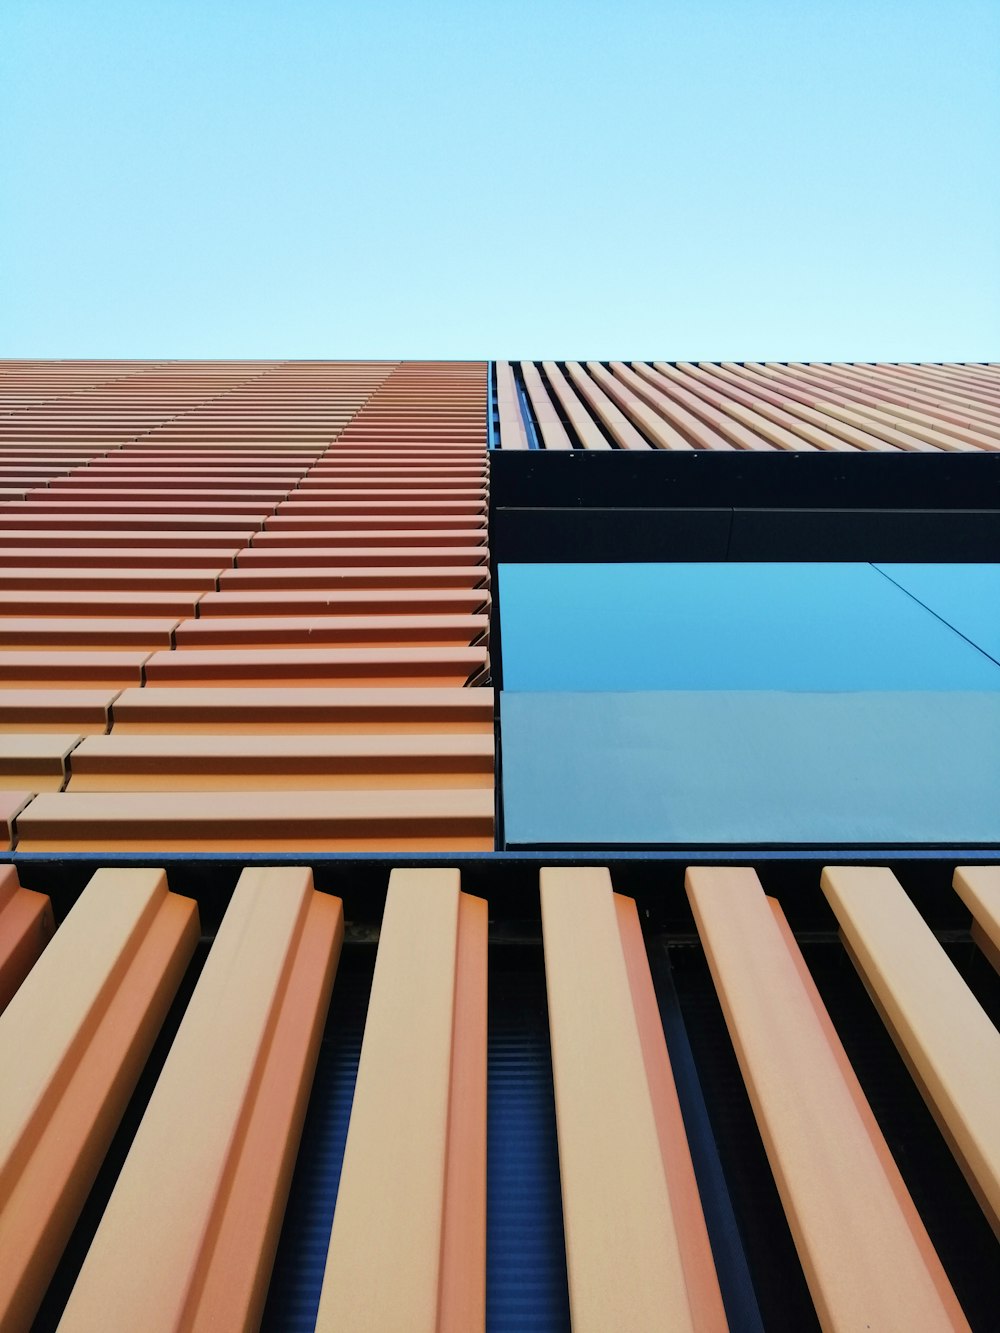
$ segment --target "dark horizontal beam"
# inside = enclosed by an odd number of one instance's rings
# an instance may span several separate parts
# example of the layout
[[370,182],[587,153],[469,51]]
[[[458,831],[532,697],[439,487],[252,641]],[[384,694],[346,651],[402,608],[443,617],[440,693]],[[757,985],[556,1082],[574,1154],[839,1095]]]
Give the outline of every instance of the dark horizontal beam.
[[933,928],[944,931],[968,931],[969,913],[950,885],[955,865],[995,864],[997,853],[979,848],[863,848],[783,849],[744,846],[711,849],[682,847],[631,852],[620,849],[594,849],[583,853],[560,850],[482,853],[396,854],[280,853],[215,853],[5,854],[0,862],[15,862],[22,885],[51,895],[57,921],[61,921],[97,869],[103,866],[165,868],[171,889],[198,900],[204,935],[214,935],[243,867],[255,865],[309,865],[318,889],[343,897],[347,921],[354,927],[377,926],[382,916],[389,873],[395,867],[455,867],[461,870],[463,889],[489,900],[491,931],[499,937],[507,927],[539,919],[538,870],[544,866],[609,866],[616,889],[636,898],[645,929],[694,934],[694,925],[683,886],[685,868],[695,864],[753,866],[768,892],[779,899],[795,930],[835,931],[837,925],[819,887],[821,869],[828,864],[872,864],[891,867]]
[[845,561],[951,563],[1000,561],[1000,509],[812,508],[775,507],[745,508],[594,507],[567,508],[495,507],[491,520],[491,546],[494,563],[672,561]]
[[540,561],[714,560],[835,560],[981,562],[1000,561],[1000,453],[925,454],[723,453],[494,451],[491,457],[491,546],[493,563]]
[[492,504],[498,508],[734,508],[758,508],[1000,509],[1000,452],[934,453],[851,453],[606,451],[496,451],[490,454]]

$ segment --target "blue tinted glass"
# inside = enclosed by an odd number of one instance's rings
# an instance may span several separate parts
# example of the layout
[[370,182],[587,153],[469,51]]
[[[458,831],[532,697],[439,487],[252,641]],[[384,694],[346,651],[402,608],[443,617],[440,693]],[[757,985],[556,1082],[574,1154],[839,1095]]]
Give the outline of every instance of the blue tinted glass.
[[508,845],[734,844],[1000,843],[1000,693],[787,693],[717,692],[501,694],[505,839]]
[[869,564],[646,564],[500,565],[499,575],[504,689],[510,690],[646,690],[669,689],[898,690],[1000,689],[1000,667]]
[[876,567],[930,610],[1000,663],[1000,564],[887,564]]

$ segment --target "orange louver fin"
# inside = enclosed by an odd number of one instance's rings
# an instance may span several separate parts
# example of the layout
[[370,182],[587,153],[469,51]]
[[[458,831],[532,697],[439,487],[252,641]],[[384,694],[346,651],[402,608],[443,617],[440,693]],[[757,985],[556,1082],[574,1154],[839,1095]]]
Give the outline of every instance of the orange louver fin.
[[14,847],[16,820],[35,795],[32,790],[0,788],[0,849],[8,850]]
[[405,1328],[410,1333],[474,1333],[485,1326],[487,904],[461,892],[457,870],[396,870],[390,880],[316,1329],[348,1333]]
[[56,690],[77,687],[115,689],[141,685],[144,664],[149,654],[145,651],[75,650],[56,652],[48,650],[11,650],[0,651],[0,689],[18,688],[23,689],[50,688]]
[[184,621],[178,627],[174,641],[179,649],[343,646],[352,648],[407,645],[431,647],[467,646],[489,634],[489,616],[484,614],[430,615],[327,615],[321,613],[309,615],[284,614],[255,616],[218,615]]
[[48,895],[22,888],[15,866],[0,866],[0,1014],[4,1010],[42,951],[52,934],[54,927],[53,916]]
[[273,731],[288,733],[350,732],[472,732],[493,734],[494,693],[491,689],[438,686],[412,687],[385,686],[373,687],[229,687],[225,689],[174,687],[125,690],[114,705],[115,732],[171,732],[181,725],[186,732],[233,732],[245,734]]
[[575,1331],[725,1330],[727,1325],[634,902],[613,893],[609,873],[602,869],[542,869],[541,878],[542,919],[570,1304]]
[[822,887],[837,917],[846,946],[888,1029],[995,1232],[1000,1236],[1000,1035],[890,870],[883,868],[829,867],[823,871]]
[[518,399],[517,389],[512,368],[509,362],[500,360],[495,363],[497,402],[497,412],[501,447],[508,449],[527,449],[529,444]]
[[491,735],[444,732],[437,734],[218,734],[196,732],[144,735],[116,731],[110,735],[87,737],[72,753],[73,772],[68,788],[71,792],[161,790],[376,789],[493,787],[493,740]]
[[775,1181],[819,1318],[824,1329],[891,1328],[929,1331],[967,1329],[967,1323],[778,904],[765,896],[754,871],[745,869],[692,868],[687,871],[687,892]]
[[183,850],[347,850],[491,850],[494,798],[489,788],[428,789],[219,791],[145,791],[41,793],[17,818],[18,846],[20,851]]
[[322,686],[329,684],[361,687],[382,684],[399,687],[422,685],[460,687],[487,668],[489,660],[486,647],[459,646],[444,648],[410,647],[328,648],[184,649],[154,652],[145,666],[148,687],[219,686]]
[[955,872],[954,887],[973,916],[971,931],[973,938],[998,972],[1000,972],[1000,866],[958,867]]
[[315,892],[307,868],[265,868],[244,870],[59,1326],[65,1330],[214,1330],[257,1327],[262,1311],[343,935],[341,900]]
[[35,792],[60,790],[66,781],[68,756],[82,739],[79,734],[41,731],[43,732],[0,733],[0,789],[8,790],[29,788]]
[[53,732],[85,734],[103,733],[108,729],[111,705],[117,696],[117,691],[89,689],[50,690],[5,688],[0,691],[0,732]]
[[106,869],[98,871],[0,1017],[0,1248],[0,1326],[6,1331],[29,1327],[197,943],[200,922],[194,901],[169,893],[163,871]]

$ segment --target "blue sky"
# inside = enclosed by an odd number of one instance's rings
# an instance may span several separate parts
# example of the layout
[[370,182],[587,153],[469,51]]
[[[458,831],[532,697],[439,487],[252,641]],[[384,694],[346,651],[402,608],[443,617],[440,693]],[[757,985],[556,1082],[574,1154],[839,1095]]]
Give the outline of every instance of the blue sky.
[[1000,7],[995,3],[617,3],[414,4],[197,0],[5,0],[0,11],[0,356],[1000,359]]

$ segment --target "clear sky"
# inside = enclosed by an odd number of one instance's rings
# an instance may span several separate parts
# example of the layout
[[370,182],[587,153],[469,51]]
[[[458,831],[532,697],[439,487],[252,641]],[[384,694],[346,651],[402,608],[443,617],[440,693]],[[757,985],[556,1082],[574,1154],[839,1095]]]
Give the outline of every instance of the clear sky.
[[4,0],[0,7],[0,356],[1000,359],[1000,3],[854,0],[522,3],[380,3],[376,0]]

